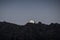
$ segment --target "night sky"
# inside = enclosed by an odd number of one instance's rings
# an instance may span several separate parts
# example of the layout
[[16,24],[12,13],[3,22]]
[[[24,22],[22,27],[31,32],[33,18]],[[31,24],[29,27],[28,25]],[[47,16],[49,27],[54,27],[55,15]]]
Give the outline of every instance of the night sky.
[[21,1],[17,0],[11,0],[13,1],[9,0],[0,0],[0,21],[5,21],[17,24],[21,24],[19,25],[24,24],[25,24],[31,19],[35,20],[36,22],[40,22],[39,21],[46,24],[49,24],[53,22],[54,23],[60,23],[60,1],[58,0],[47,0],[49,1],[45,0],[19,0]]

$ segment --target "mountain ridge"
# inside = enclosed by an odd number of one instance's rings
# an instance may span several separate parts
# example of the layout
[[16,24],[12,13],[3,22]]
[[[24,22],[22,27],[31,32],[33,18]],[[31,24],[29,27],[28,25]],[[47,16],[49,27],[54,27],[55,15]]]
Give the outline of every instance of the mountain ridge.
[[5,22],[0,22],[0,40],[56,40],[60,39],[59,35],[60,37],[60,24],[56,23],[52,23],[49,25],[44,24],[40,22],[36,23],[32,24],[34,23],[27,23],[24,25],[18,25],[13,23]]

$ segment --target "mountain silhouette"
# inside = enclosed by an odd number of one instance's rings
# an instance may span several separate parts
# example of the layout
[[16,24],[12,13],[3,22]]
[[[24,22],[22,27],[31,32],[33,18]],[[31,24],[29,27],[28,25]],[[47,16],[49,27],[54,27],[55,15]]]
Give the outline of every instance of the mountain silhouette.
[[5,22],[0,22],[0,40],[59,40],[60,38],[60,24],[56,23],[52,23],[48,25],[46,24],[40,23],[42,22],[34,23],[35,24],[31,23],[27,23],[24,25],[18,25],[13,23]]

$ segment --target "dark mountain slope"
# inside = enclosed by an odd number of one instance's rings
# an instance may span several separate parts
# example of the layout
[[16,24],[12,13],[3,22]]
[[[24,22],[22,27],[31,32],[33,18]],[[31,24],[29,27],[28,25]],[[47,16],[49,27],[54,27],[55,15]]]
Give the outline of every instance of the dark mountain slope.
[[24,25],[19,25],[11,23],[5,22],[0,22],[0,40],[56,40],[60,39],[60,24],[56,23],[52,23],[49,25],[43,24],[40,22],[36,24],[37,23],[31,24],[33,23],[28,23]]

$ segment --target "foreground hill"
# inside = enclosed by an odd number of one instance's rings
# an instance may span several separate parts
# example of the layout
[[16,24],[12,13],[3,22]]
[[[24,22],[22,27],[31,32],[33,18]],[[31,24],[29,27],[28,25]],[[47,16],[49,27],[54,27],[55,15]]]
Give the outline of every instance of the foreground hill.
[[0,40],[59,40],[60,38],[60,24],[56,23],[52,23],[49,25],[43,24],[40,22],[36,24],[37,23],[32,24],[34,23],[27,23],[24,25],[19,25],[7,22],[0,22]]

